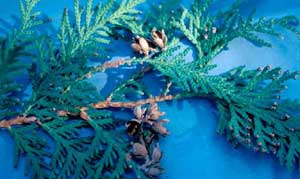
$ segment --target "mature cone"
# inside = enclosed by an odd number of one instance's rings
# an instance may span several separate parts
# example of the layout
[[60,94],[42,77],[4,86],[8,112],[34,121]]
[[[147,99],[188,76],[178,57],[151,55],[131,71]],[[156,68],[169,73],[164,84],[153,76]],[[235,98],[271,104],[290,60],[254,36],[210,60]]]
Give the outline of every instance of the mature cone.
[[166,48],[167,38],[166,34],[165,34],[164,30],[159,31],[155,29],[153,29],[151,33],[152,33],[153,42],[161,49],[164,50]]
[[131,46],[134,50],[135,51],[141,54],[145,54],[143,55],[148,56],[151,49],[146,39],[142,37],[136,36],[134,40],[134,43],[131,44]]

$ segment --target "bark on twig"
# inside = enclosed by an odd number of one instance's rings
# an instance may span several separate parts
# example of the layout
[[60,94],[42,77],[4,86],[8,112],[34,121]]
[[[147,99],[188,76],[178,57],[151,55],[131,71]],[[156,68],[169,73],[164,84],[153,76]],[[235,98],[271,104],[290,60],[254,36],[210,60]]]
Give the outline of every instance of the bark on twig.
[[22,116],[18,116],[14,118],[9,120],[1,120],[0,123],[0,128],[11,128],[12,125],[21,125],[31,123],[37,122],[35,123],[41,124],[40,120],[37,120],[39,119],[33,116],[29,117]]
[[176,98],[177,97],[172,95],[169,95],[165,96],[158,96],[140,100],[131,102],[112,102],[108,100],[103,102],[99,102],[95,104],[91,105],[95,108],[98,109],[110,108],[108,107],[117,108],[133,108],[137,106],[148,104],[155,103],[159,102],[172,100]]

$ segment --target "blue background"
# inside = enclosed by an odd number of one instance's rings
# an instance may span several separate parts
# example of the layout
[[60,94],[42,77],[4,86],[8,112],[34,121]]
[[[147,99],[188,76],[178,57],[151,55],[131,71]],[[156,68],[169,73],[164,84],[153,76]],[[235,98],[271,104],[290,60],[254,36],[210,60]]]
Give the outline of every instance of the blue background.
[[[195,100],[186,100],[169,103],[161,103],[160,107],[167,113],[167,117],[172,121],[167,125],[172,134],[161,142],[163,147],[164,155],[162,164],[166,171],[162,178],[167,179],[217,179],[221,178],[226,179],[293,179],[300,178],[300,173],[296,169],[290,173],[285,167],[280,165],[278,160],[271,156],[253,152],[242,148],[234,149],[226,140],[224,136],[220,136],[215,133],[217,121],[217,112],[213,104],[207,101],[193,99]],[[292,34],[285,32],[285,39],[281,40],[269,38],[275,48],[258,48],[242,39],[236,39],[230,43],[229,50],[222,53],[213,60],[220,66],[212,72],[216,74],[230,69],[238,65],[245,65],[249,68],[255,68],[266,65],[279,66],[285,69],[296,70],[300,70],[300,41],[295,38]],[[291,14],[295,15],[300,19],[300,0],[249,0],[243,2],[243,10],[257,8],[257,14],[272,17],[276,17]],[[0,131],[0,178],[6,178],[17,179],[24,178],[23,173],[22,162],[17,170],[13,168],[12,160],[13,152],[13,142],[9,136],[5,131]],[[72,10],[73,0],[42,0],[38,6],[40,10],[52,18],[55,26],[60,22],[61,14],[65,6]],[[13,13],[18,15],[18,1],[14,0],[0,0],[0,17],[8,21]],[[288,82],[289,89],[284,95],[287,97],[300,99],[300,80]],[[96,83],[102,80],[101,84],[97,83],[98,88],[101,89],[107,80],[107,75],[103,73],[98,75],[92,80]],[[218,0],[216,8],[226,7],[230,4],[231,0]],[[121,55],[126,55],[131,54],[125,50],[116,54]],[[186,59],[192,58],[192,52]],[[118,49],[118,43],[113,46]]]

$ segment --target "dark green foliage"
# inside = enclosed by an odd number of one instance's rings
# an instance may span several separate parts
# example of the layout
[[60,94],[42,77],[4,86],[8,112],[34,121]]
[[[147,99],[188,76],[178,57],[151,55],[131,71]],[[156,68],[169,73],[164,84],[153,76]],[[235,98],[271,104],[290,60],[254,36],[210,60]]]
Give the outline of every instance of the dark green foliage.
[[134,34],[139,35],[145,35],[149,32],[154,28],[158,29],[159,30],[164,29],[166,33],[171,37],[174,33],[174,26],[169,22],[174,18],[178,19],[181,13],[180,6],[180,0],[167,0],[159,3],[155,2],[151,3],[148,12],[144,13],[136,22],[135,26],[132,26],[130,29]]
[[126,101],[130,100],[130,96],[133,96],[139,99],[139,98],[146,97],[151,97],[152,95],[148,88],[141,80],[143,78],[144,74],[152,70],[153,69],[149,67],[145,67],[136,73],[134,73],[131,77],[120,84],[116,89],[112,90],[112,91],[109,97],[110,97],[112,101]]
[[159,30],[164,30],[169,37],[171,37],[176,34],[174,30],[175,26],[169,22],[171,22],[173,18],[179,19],[182,11],[180,7],[181,0],[167,0],[163,1],[152,1],[148,3],[147,11],[143,11],[142,13],[138,14],[134,17],[133,21],[126,22],[121,25],[112,28],[112,35],[116,38],[121,38],[126,40],[130,40],[129,37],[138,35],[147,37],[149,32],[154,29]]
[[[111,32],[111,28],[117,25],[119,26],[125,23],[130,24],[134,18],[133,16],[140,12],[134,8],[145,0],[134,0],[132,1],[124,0],[115,8],[116,0],[109,0],[104,5],[100,2],[93,11],[92,5],[93,1],[89,0],[87,2],[86,8],[83,10],[80,9],[79,0],[75,0],[74,2],[75,22],[74,26],[69,20],[68,9],[65,9],[63,14],[61,28],[61,32],[59,35],[61,46],[61,54],[62,60],[67,62],[74,58],[74,57],[86,59],[92,55],[99,56],[97,55],[101,53],[98,48],[102,49],[100,44],[108,44],[110,41],[109,37]],[[84,59],[82,63],[85,63]]]
[[0,50],[0,114],[1,119],[9,117],[16,113],[11,110],[13,106],[15,111],[21,105],[21,101],[18,94],[22,91],[23,85],[16,80],[21,76],[26,75],[26,71],[27,65],[26,65],[20,61],[21,57],[32,56],[24,49],[29,46],[33,39],[32,35],[34,31],[34,28],[44,23],[40,20],[32,21],[41,13],[37,12],[33,12],[33,7],[37,4],[38,0],[34,0],[32,1],[25,1],[25,5],[22,1],[20,7],[22,17],[21,22],[19,29],[14,29],[3,37],[1,38],[0,43],[1,43]]
[[[294,25],[298,23],[294,16],[267,19],[263,18],[255,19],[253,14],[246,19],[238,13],[238,3],[234,4],[229,10],[211,15],[209,9],[211,0],[195,0],[190,10],[184,9],[181,17],[172,16],[169,11],[181,11],[178,7],[169,5],[173,1],[175,5],[177,0],[171,0],[152,8],[151,13],[159,14],[158,18],[150,15],[139,16],[140,20],[135,21],[140,12],[134,8],[144,0],[124,0],[119,3],[113,0],[97,4],[94,9],[92,0],[88,0],[86,6],[81,8],[79,0],[74,1],[75,22],[71,22],[67,9],[64,10],[58,38],[44,35],[36,35],[36,27],[46,22],[38,19],[40,13],[33,10],[38,0],[26,0],[20,3],[22,22],[19,29],[15,29],[1,40],[0,55],[0,83],[5,85],[0,85],[0,122],[18,116],[35,116],[39,121],[7,127],[15,141],[15,163],[17,167],[19,159],[24,157],[26,161],[26,174],[34,178],[124,178],[133,176],[137,178],[150,178],[143,175],[148,167],[141,170],[140,162],[127,158],[131,148],[130,141],[140,142],[139,139],[128,139],[123,126],[124,121],[118,119],[115,114],[108,106],[103,109],[95,109],[93,104],[100,102],[110,102],[135,104],[134,100],[161,99],[167,95],[172,99],[181,99],[187,97],[201,97],[208,98],[215,102],[220,116],[217,133],[226,134],[229,142],[236,146],[240,145],[267,153],[273,153],[291,170],[299,160],[300,102],[279,98],[282,91],[287,88],[284,83],[288,80],[297,78],[300,72],[281,72],[280,68],[273,69],[269,66],[249,71],[243,66],[237,67],[223,74],[210,75],[210,71],[218,66],[209,63],[213,58],[227,47],[229,42],[240,36],[259,46],[272,46],[261,37],[260,33],[281,37],[275,28],[280,26],[293,32],[299,37],[299,31]],[[89,67],[87,63],[89,59],[99,57],[110,42],[116,29],[129,30],[135,34],[146,36],[153,27],[165,30],[172,39],[165,50],[153,52],[150,57],[126,59],[120,65],[137,65],[137,72],[116,86],[104,101],[94,85],[87,81],[94,73],[105,70],[107,63],[103,63],[96,67]],[[162,95],[155,97],[147,85],[143,83],[145,73],[160,74],[166,86],[161,88]],[[172,27],[179,29],[179,35],[188,39],[196,49],[198,59],[190,62],[184,60],[190,48],[183,49],[178,45],[177,32]],[[15,79],[28,73],[32,87],[32,96],[26,101],[15,97],[24,87]],[[24,57],[29,58],[30,64],[21,61]],[[152,125],[153,121],[147,121]]]
[[222,51],[227,48],[229,42],[236,38],[240,37],[244,38],[257,45],[271,47],[271,44],[258,35],[263,34],[272,35],[278,37],[283,38],[281,34],[275,30],[275,27],[281,26],[295,33],[299,38],[300,32],[292,25],[298,24],[298,20],[293,16],[287,16],[280,18],[268,18],[263,17],[256,20],[254,17],[254,11],[246,18],[239,14],[239,2],[235,3],[229,10],[212,15],[209,11],[211,0],[195,0],[190,11],[184,8],[181,18],[172,20],[174,24],[195,47],[198,55],[198,59],[205,65],[211,61],[214,57]]
[[[140,1],[122,2],[116,10],[112,11],[114,1],[102,6],[99,5],[96,11],[92,11],[92,1],[88,1],[84,26],[80,21],[82,13],[79,9],[79,2],[75,0],[75,9],[76,27],[71,26],[66,9],[63,17],[60,38],[61,44],[60,51],[53,38],[45,36],[38,39],[27,39],[31,44],[30,50],[34,55],[29,72],[32,83],[32,96],[24,107],[22,114],[28,116],[36,116],[41,123],[10,129],[12,136],[16,143],[16,165],[20,155],[24,155],[26,160],[26,173],[33,178],[100,178],[106,175],[110,178],[119,178],[128,172],[132,171],[138,176],[143,176],[134,162],[126,160],[127,143],[123,135],[117,135],[111,112],[92,109],[85,111],[88,115],[88,120],[79,119],[80,108],[102,100],[96,88],[85,80],[92,69],[86,65],[86,61],[91,53],[87,52],[105,41],[104,38],[108,38],[109,25],[117,24],[129,18],[138,11],[133,9]],[[3,42],[1,65],[8,71],[2,70],[7,76],[2,75],[4,84],[11,84],[8,92],[2,91],[5,98],[9,98],[10,93],[20,88],[14,81],[18,71],[24,70],[24,65],[18,61],[17,57],[20,56],[22,48],[5,48],[6,42]],[[26,18],[36,3],[35,1],[26,1],[25,5],[21,4],[23,25],[18,31],[18,35],[26,29],[34,27],[38,23],[32,18]],[[71,116],[58,116],[59,111],[66,111]],[[9,106],[1,104],[1,108],[8,109]],[[28,35],[34,32],[33,30],[25,33]],[[9,105],[14,105],[12,99]],[[103,38],[96,37],[101,34]],[[133,170],[129,171],[129,165]]]
[[[298,134],[299,116],[299,101],[280,100],[280,95],[287,87],[284,82],[291,79],[297,79],[300,72],[284,72],[279,68],[271,69],[270,66],[253,70],[245,70],[244,66],[235,68],[221,75],[214,76],[206,74],[216,66],[212,65],[203,67],[199,66],[199,61],[185,62],[183,58],[188,50],[178,53],[175,57],[168,59],[177,49],[178,52],[178,47],[172,47],[154,60],[146,60],[146,62],[152,65],[163,74],[169,77],[171,81],[183,90],[186,95],[199,96],[210,98],[215,101],[220,112],[220,119],[217,132],[223,134],[226,132],[228,140],[235,145],[241,144],[247,147],[269,153],[275,153],[280,159],[281,163],[285,164],[290,168],[294,167],[294,163],[298,158],[297,149],[299,138]],[[283,143],[285,145],[278,145]]]
[[[245,67],[237,67],[224,74],[215,76],[206,74],[216,65],[207,65],[208,62],[225,48],[232,39],[239,37],[243,37],[257,44],[265,46],[271,46],[255,34],[258,32],[278,36],[281,35],[272,29],[277,25],[284,27],[294,32],[298,37],[299,31],[288,23],[292,21],[296,21],[295,17],[289,16],[278,19],[268,19],[262,18],[255,22],[252,16],[245,20],[238,14],[236,3],[229,11],[216,16],[208,16],[207,11],[210,1],[197,1],[193,4],[191,12],[185,9],[182,18],[178,21],[174,20],[175,24],[190,41],[195,46],[198,53],[198,60],[191,62],[185,62],[184,57],[188,51],[178,52],[177,47],[169,47],[169,49],[153,61],[147,61],[163,74],[169,77],[171,81],[183,90],[185,94],[189,94],[193,96],[201,96],[210,98],[215,101],[220,112],[220,119],[217,131],[222,134],[226,132],[228,140],[235,145],[241,144],[247,147],[264,152],[276,154],[282,164],[286,164],[291,169],[299,159],[297,150],[299,138],[298,132],[299,116],[299,101],[280,100],[280,95],[287,87],[284,82],[291,79],[297,79],[299,72],[286,72],[282,73],[280,68],[273,69],[269,66],[255,70],[245,70]],[[205,28],[210,29],[215,26],[218,28],[215,34]],[[169,58],[177,50],[175,57]],[[204,35],[209,33],[209,37],[205,39]]]
[[[21,128],[15,128],[11,130],[12,135],[16,143],[16,158],[21,154],[25,154],[26,158],[26,173],[31,175],[31,178],[66,178],[70,177],[75,178],[101,178],[107,172],[111,172],[108,178],[120,178],[127,170],[128,166],[135,166],[135,163],[126,160],[126,156],[127,146],[122,136],[118,136],[114,129],[112,117],[109,111],[100,111],[91,109],[88,112],[90,119],[87,121],[75,119],[60,118],[54,118],[43,123],[40,127],[36,125],[25,126]],[[143,176],[143,174],[135,167],[137,176]],[[38,112],[42,113],[42,109]],[[50,139],[46,137],[48,135]]]
[[[127,166],[127,162],[124,158],[126,154],[124,151],[124,145],[118,136],[112,135],[111,132],[112,119],[108,111],[88,111],[90,115],[91,120],[86,121],[78,120],[66,120],[60,119],[52,121],[42,125],[43,129],[52,137],[55,142],[55,149],[52,155],[51,167],[52,171],[50,177],[53,178],[66,178],[71,176],[75,178],[92,178],[97,175],[100,176],[106,171],[111,171],[113,176],[110,178],[117,178],[125,172],[124,170]],[[82,136],[82,130],[84,129],[92,129],[92,135]],[[117,165],[120,162],[113,162],[118,160],[122,163],[121,167]]]
[[17,95],[22,89],[22,85],[20,84],[16,81],[16,77],[20,76],[22,74],[26,73],[26,65],[20,62],[18,58],[21,56],[23,56],[24,50],[21,46],[9,48],[8,46],[10,45],[11,41],[9,40],[1,40],[0,59],[0,111],[0,115],[1,119],[14,115],[13,109],[11,108],[19,106],[21,101]]
[[174,29],[173,31],[174,26],[171,25],[170,22],[173,18],[179,18],[181,13],[180,8],[179,10],[180,6],[181,0],[165,0],[167,1],[163,1],[160,3],[152,3],[149,12],[144,19],[146,19],[145,23],[147,27],[146,26],[145,32],[149,32],[154,27],[158,29],[159,30],[164,29],[169,36],[174,33]]
[[33,178],[46,178],[51,170],[49,166],[46,161],[46,158],[50,159],[51,155],[48,150],[50,146],[49,145],[47,141],[35,130],[37,126],[33,125],[29,126],[28,126],[20,128],[14,128],[10,130],[10,132],[15,142],[15,159],[14,163],[15,167],[17,167],[21,156],[25,156],[25,175],[30,175],[32,179]]
[[256,70],[245,70],[244,67],[240,67],[228,72],[225,76],[226,80],[233,84],[232,89],[234,89],[230,95],[230,103],[218,100],[218,107],[220,111],[221,120],[218,127],[218,132],[223,134],[226,130],[228,140],[230,140],[235,145],[240,143],[247,147],[262,151],[263,152],[276,154],[282,164],[286,164],[289,169],[293,168],[298,156],[296,149],[299,144],[298,127],[300,121],[299,114],[299,101],[280,100],[280,94],[286,87],[283,83],[290,79],[296,79],[299,74],[299,72],[290,73],[287,71],[282,74],[280,68],[271,69],[267,67]]
[[[40,23],[33,23],[29,17],[33,15],[32,8],[36,3],[36,1],[31,2],[27,1],[26,5],[21,4],[22,21],[20,29],[14,29],[11,33],[7,34],[5,38],[1,39],[0,62],[0,93],[1,97],[0,101],[0,119],[2,120],[14,116],[21,106],[21,99],[17,96],[24,86],[16,80],[21,76],[26,75],[27,66],[21,61],[21,57],[30,56],[25,50],[26,45],[31,44],[27,37],[32,32],[32,28],[38,25]],[[19,155],[23,154],[27,154],[26,163],[26,173],[28,173],[31,165],[32,167],[32,176],[38,177],[46,175],[42,165],[43,157],[49,155],[42,149],[48,145],[43,139],[37,136],[32,130],[33,126],[26,128],[11,129],[10,132],[15,139],[16,147],[15,166],[17,166]],[[29,135],[23,135],[26,133],[32,133]]]

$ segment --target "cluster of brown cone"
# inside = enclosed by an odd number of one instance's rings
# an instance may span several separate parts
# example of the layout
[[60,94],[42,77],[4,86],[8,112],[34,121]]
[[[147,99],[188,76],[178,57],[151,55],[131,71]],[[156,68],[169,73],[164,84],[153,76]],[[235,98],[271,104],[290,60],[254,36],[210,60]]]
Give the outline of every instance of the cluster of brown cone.
[[[163,173],[163,169],[160,166],[160,161],[162,157],[162,153],[159,146],[158,138],[154,145],[153,141],[154,136],[164,136],[170,134],[166,127],[162,125],[170,121],[166,119],[160,119],[161,116],[165,115],[165,113],[160,111],[158,107],[157,103],[151,103],[147,108],[143,108],[140,106],[135,107],[134,110],[135,119],[128,121],[126,125],[128,134],[135,138],[131,144],[130,152],[126,155],[128,160],[135,159],[133,160],[138,160],[140,164],[140,168],[145,174],[151,178],[155,178],[159,175]],[[150,132],[149,136],[144,134]]]
[[167,41],[167,37],[164,31],[164,30],[159,31],[155,29],[154,28],[151,32],[152,39],[148,39],[143,37],[137,36],[134,39],[134,41],[131,45],[131,46],[135,52],[137,52],[146,56],[148,56],[151,51],[156,51],[157,46],[160,50],[164,50],[166,47]]
[[164,136],[169,134],[169,132],[166,127],[162,125],[169,122],[169,120],[167,119],[158,119],[162,116],[166,114],[164,112],[160,112],[157,103],[151,103],[148,108],[143,108],[140,106],[135,107],[134,110],[135,119],[133,119],[130,121],[128,121],[126,125],[129,136],[133,136],[140,132],[142,125],[146,124],[150,126],[152,130],[161,135]]
[[[140,169],[146,174],[152,178],[154,178],[163,173],[163,169],[160,166],[160,161],[163,155],[160,148],[159,143],[156,143],[152,150],[150,149],[147,150],[147,148],[145,143],[142,138],[141,140],[142,141],[133,143],[132,146],[131,154],[135,156],[135,157],[139,157],[144,159],[144,163],[140,166]],[[151,152],[151,153],[149,152],[150,150]]]

